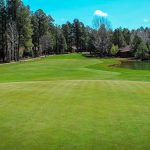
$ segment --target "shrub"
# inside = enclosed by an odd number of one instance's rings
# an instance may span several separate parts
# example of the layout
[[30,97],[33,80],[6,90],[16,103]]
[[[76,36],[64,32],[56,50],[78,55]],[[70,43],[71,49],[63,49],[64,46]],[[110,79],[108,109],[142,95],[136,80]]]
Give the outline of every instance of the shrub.
[[135,57],[138,59],[145,60],[150,58],[149,50],[147,46],[144,42],[141,42],[138,47],[135,53]]
[[111,55],[114,56],[119,52],[119,50],[118,45],[114,45],[114,43],[111,48]]

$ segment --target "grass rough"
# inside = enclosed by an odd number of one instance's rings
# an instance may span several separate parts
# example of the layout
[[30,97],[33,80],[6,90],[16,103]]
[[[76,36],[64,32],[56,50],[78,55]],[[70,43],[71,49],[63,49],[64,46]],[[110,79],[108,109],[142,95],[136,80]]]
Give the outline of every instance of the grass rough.
[[150,71],[141,70],[141,71],[119,68],[109,67],[110,65],[121,62],[117,59],[87,59],[78,54],[69,54],[71,55],[52,56],[31,61],[5,65],[0,65],[0,150],[77,150],[146,150],[150,149],[149,138],[150,140],[150,122],[149,118],[150,114]]

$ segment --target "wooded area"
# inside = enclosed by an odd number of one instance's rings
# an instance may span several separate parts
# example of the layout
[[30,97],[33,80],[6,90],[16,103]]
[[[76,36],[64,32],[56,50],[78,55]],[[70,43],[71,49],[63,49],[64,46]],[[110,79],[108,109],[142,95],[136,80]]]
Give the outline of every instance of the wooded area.
[[19,61],[20,59],[28,57],[38,57],[43,55],[58,54],[70,53],[77,52],[89,52],[94,55],[102,57],[111,56],[116,56],[119,51],[119,49],[128,46],[130,49],[130,57],[133,57],[144,60],[146,59],[150,59],[150,28],[144,28],[142,27],[136,30],[130,30],[126,28],[120,28],[112,30],[110,21],[106,19],[108,18],[95,16],[93,19],[93,27],[85,26],[84,23],[77,19],[74,19],[73,23],[69,22],[60,26],[55,24],[53,19],[50,15],[46,15],[44,11],[40,9],[35,12],[31,11],[29,6],[25,6],[21,0],[0,0],[0,61],[3,62]]

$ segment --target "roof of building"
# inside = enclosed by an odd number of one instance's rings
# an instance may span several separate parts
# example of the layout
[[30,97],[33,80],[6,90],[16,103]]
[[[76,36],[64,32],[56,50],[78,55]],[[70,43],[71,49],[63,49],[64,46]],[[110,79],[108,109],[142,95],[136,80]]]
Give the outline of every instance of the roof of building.
[[76,46],[72,46],[72,49],[77,50],[77,47]]
[[125,47],[119,49],[119,51],[123,53],[123,52],[127,52],[131,51],[131,47],[129,45]]

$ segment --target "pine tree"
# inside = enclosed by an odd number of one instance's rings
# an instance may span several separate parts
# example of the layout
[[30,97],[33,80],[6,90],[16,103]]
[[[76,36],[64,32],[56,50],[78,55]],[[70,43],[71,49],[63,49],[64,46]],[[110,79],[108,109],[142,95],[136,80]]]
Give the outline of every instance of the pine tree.
[[63,34],[64,33],[60,33],[59,40],[59,44],[60,54],[64,54],[65,53],[67,49],[67,45],[66,40]]
[[139,45],[141,44],[142,40],[139,36],[135,35],[131,44],[133,54],[134,52],[134,55]]
[[130,45],[131,41],[131,34],[129,29],[125,28],[124,28],[122,32],[124,37],[125,43],[128,45]]
[[0,0],[0,59],[2,59],[3,63],[5,61],[5,57],[6,43],[6,35],[5,37],[6,29],[6,13],[4,0]]
[[72,48],[73,44],[72,46],[73,42],[72,29],[72,24],[70,22],[66,22],[68,23],[62,25],[62,31],[66,41],[69,53],[70,52],[72,52]]
[[148,48],[146,44],[142,41],[138,46],[136,52],[135,53],[135,57],[142,60],[150,59],[150,56]]
[[[15,38],[14,39],[11,39],[12,42],[11,43],[13,42],[13,44],[11,45],[15,46],[11,48],[11,52],[7,52],[9,53],[7,54],[14,55],[14,59],[11,55],[12,60],[15,59],[13,60],[18,61],[19,59],[19,55],[20,51],[19,53],[20,47],[20,40],[21,34],[18,27],[19,27],[19,20],[20,12],[19,12],[21,5],[23,5],[21,1],[22,0],[7,0],[7,16],[8,16],[7,20],[8,28],[11,28],[7,30],[9,30],[9,37]],[[10,35],[10,34],[16,34],[11,36]],[[13,40],[15,39],[15,41]],[[13,33],[10,33],[11,32]],[[19,35],[16,35],[17,34]]]
[[126,46],[126,43],[123,35],[122,30],[120,27],[119,29],[115,29],[113,36],[113,42],[116,46],[117,44],[119,48]]
[[58,54],[62,54],[66,52],[67,50],[67,45],[66,40],[63,34],[63,32],[60,27],[59,25],[57,28],[56,26],[56,30],[55,45],[55,53]]
[[21,48],[21,46],[24,50],[28,51],[31,51],[33,45],[32,42],[32,37],[33,31],[31,21],[30,11],[29,7],[27,7],[22,4],[21,5],[18,11],[19,13],[18,17],[17,18],[17,25],[19,37],[19,48]]
[[42,53],[42,49],[40,47],[40,38],[45,35],[46,35],[49,30],[49,16],[45,16],[47,15],[42,11],[44,10],[39,9],[41,10],[37,10],[32,16],[33,33],[32,39],[33,37],[34,50],[36,51],[34,51],[37,56],[41,55]]
[[75,47],[76,46],[78,53],[80,50],[81,36],[82,34],[81,26],[82,26],[79,20],[77,19],[75,19],[73,23],[73,30],[74,42]]

